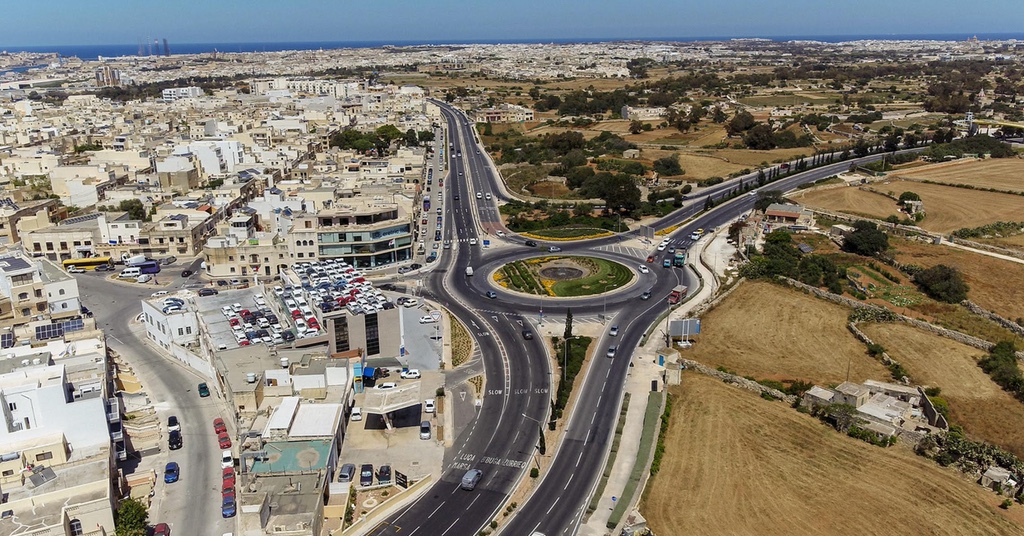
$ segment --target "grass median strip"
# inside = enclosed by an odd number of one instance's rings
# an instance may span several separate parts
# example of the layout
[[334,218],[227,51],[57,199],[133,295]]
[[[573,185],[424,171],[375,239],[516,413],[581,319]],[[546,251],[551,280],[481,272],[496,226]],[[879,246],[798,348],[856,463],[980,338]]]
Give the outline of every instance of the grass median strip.
[[661,406],[664,393],[658,392],[652,392],[649,396],[644,416],[644,423],[638,450],[633,469],[621,495],[616,502],[612,512],[606,525],[609,528],[615,528],[621,520],[627,509],[632,502],[633,497],[646,470],[647,463],[652,453],[652,447],[660,429]]

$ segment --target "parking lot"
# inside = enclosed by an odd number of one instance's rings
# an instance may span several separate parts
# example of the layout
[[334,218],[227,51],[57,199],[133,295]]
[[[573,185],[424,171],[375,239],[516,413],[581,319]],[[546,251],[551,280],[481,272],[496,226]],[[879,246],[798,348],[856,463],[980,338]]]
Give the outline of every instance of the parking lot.
[[[242,309],[248,309],[254,312],[259,309],[254,299],[254,295],[262,295],[258,286],[247,289],[237,290],[221,290],[218,295],[197,297],[195,301],[214,347],[234,348],[240,346],[228,319],[222,312],[223,307],[231,308],[235,304],[240,305]],[[282,330],[290,330],[289,318],[276,315],[280,323]],[[270,299],[263,297],[269,303]],[[253,326],[258,330],[258,326]]]

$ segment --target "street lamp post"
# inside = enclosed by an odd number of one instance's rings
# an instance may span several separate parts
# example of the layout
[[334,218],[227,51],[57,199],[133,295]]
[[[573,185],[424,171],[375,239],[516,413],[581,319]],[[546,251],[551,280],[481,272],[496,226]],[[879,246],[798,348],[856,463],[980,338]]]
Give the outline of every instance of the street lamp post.
[[538,471],[540,470],[539,457],[542,453],[541,452],[541,446],[540,442],[542,441],[544,431],[542,422],[529,416],[524,413],[521,413],[522,417],[523,417],[537,423],[539,433],[538,442],[535,446],[535,462],[537,466]]

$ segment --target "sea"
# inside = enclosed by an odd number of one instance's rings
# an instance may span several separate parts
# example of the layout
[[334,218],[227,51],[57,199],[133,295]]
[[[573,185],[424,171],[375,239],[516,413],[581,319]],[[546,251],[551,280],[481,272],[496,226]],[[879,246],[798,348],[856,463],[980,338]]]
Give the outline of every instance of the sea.
[[[205,43],[169,43],[170,54],[194,54],[218,52],[226,53],[247,52],[271,52],[291,50],[307,50],[357,48],[378,48],[386,46],[435,46],[481,44],[576,44],[610,42],[672,42],[683,43],[760,38],[756,36],[707,36],[703,37],[601,38],[541,39],[506,39],[452,40],[442,41],[412,40],[271,42]],[[139,55],[141,49],[143,55],[163,55],[163,41],[159,43],[96,45],[0,46],[0,50],[11,52],[57,53],[65,57],[77,57],[83,60]],[[973,37],[983,40],[1024,40],[1024,33],[966,33],[962,34],[921,34],[833,35],[827,36],[803,35],[762,37],[774,41],[806,41],[839,42],[866,40],[918,40],[963,41]]]

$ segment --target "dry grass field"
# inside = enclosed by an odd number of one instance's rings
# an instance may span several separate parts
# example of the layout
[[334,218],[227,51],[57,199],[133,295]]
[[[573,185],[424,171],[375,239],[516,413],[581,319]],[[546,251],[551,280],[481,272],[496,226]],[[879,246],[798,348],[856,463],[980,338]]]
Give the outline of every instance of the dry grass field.
[[697,343],[682,355],[713,367],[723,366],[742,375],[750,375],[759,379],[800,379],[821,384],[840,383],[846,378],[848,364],[852,381],[862,381],[866,379],[887,380],[891,375],[880,362],[867,355],[865,346],[856,340],[845,327],[850,310],[790,288],[759,281],[745,283],[717,307],[703,317]]
[[1005,512],[997,507],[1002,498],[969,481],[966,477],[898,446],[883,449],[840,434],[809,416],[799,413],[782,403],[765,401],[752,393],[732,387],[710,377],[687,372],[681,385],[672,387],[673,405],[661,470],[648,485],[640,508],[656,535],[720,535],[861,534],[996,535],[1024,534],[1017,506]]
[[896,257],[900,262],[929,267],[942,264],[956,268],[961,272],[970,288],[968,298],[978,304],[1007,318],[1014,319],[1024,317],[1024,269],[1024,265],[947,246],[939,246],[899,239],[890,241],[898,252]]
[[993,188],[1011,191],[1024,191],[1024,159],[1012,158],[1001,158],[950,164],[937,164],[916,168],[911,171],[898,173],[897,175],[952,184],[967,184],[983,188]]
[[1024,405],[994,383],[976,363],[977,358],[984,355],[984,351],[902,324],[865,324],[860,328],[876,342],[885,346],[889,355],[906,367],[914,383],[940,387],[942,395],[950,404],[950,418],[953,423],[962,426],[972,438],[1001,446],[1020,457],[1024,456]]
[[994,238],[989,238],[971,239],[975,241],[1018,251],[1024,250],[1024,234],[1006,237]]
[[[924,203],[927,216],[919,225],[930,231],[945,233],[965,227],[975,227],[1000,221],[1018,221],[1024,213],[1024,197],[1008,194],[979,191],[939,185],[897,180],[889,182],[870,184],[874,189],[898,195],[906,191],[912,191],[920,195]],[[883,219],[890,215],[899,215],[895,201],[878,194],[852,188],[828,190],[796,194],[796,198],[807,205],[837,211]]]

